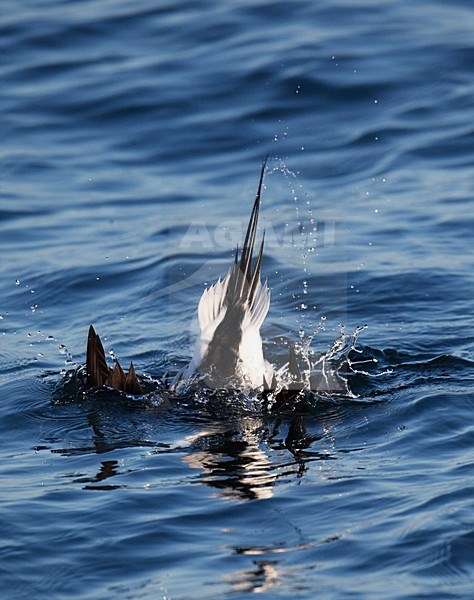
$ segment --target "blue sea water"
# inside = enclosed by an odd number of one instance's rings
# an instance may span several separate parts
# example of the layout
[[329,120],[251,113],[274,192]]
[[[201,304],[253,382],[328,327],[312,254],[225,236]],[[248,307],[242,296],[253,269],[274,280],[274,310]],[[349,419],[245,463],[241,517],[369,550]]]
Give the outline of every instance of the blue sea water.
[[[0,589],[2,598],[164,598],[168,599],[275,598],[399,599],[472,597],[474,580],[473,277],[474,116],[473,7],[467,0],[333,0],[282,2],[263,0],[212,1],[6,0],[0,22],[1,76],[0,303]],[[352,350],[353,370],[345,375],[353,394],[333,392],[318,397],[304,411],[274,413],[237,406],[210,407],[197,396],[163,405],[84,396],[76,391],[76,370],[84,363],[87,329],[92,322],[109,350],[153,379],[174,372],[189,359],[196,328],[196,305],[205,286],[225,274],[246,222],[256,190],[261,160],[270,153],[261,211],[267,239],[263,270],[272,291],[272,304],[263,332],[269,357],[280,358],[282,337],[298,340],[316,332],[311,346],[316,356],[327,351],[341,335],[364,325]]]

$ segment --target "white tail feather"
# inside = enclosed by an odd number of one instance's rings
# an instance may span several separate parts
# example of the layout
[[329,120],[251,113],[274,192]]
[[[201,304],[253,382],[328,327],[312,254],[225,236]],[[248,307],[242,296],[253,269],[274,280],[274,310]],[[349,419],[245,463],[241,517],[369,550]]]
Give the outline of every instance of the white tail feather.
[[266,280],[264,284],[259,281],[257,285],[252,305],[250,308],[251,322],[259,331],[264,321],[270,306],[270,292]]
[[198,308],[198,319],[201,332],[217,319],[222,310],[227,289],[229,281],[230,275],[228,275],[222,280],[219,278],[217,282],[204,291],[201,297]]

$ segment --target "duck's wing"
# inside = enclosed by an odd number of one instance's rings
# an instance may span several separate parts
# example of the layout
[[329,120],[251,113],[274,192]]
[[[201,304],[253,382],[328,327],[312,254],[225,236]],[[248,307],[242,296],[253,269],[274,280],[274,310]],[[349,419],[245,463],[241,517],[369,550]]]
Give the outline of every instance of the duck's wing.
[[88,388],[100,386],[105,384],[112,372],[106,362],[104,349],[100,339],[93,326],[91,325],[89,329],[87,345],[86,365],[87,377],[87,386]]
[[140,384],[135,371],[134,366],[131,360],[128,374],[126,376],[124,384],[124,391],[129,394],[136,395],[143,394],[143,390]]
[[87,383],[88,388],[98,387],[105,385],[117,390],[136,395],[142,394],[143,391],[138,379],[132,361],[130,364],[129,374],[125,374],[118,361],[116,359],[114,369],[109,368],[106,361],[104,348],[99,336],[91,325],[89,329],[86,361]]

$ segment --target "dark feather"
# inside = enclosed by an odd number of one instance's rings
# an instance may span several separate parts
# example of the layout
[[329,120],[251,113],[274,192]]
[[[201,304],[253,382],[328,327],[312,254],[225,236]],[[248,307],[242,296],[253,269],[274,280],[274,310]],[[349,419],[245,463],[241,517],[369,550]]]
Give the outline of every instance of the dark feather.
[[264,158],[262,165],[257,193],[251,214],[239,261],[238,256],[238,246],[236,251],[227,293],[226,302],[229,305],[244,304],[247,300],[249,305],[252,305],[260,275],[264,243],[264,235],[261,243],[256,261],[252,269],[252,262],[256,236],[259,214],[261,192],[266,164],[268,156]]
[[124,372],[119,363],[116,359],[114,368],[105,384],[117,390],[124,390],[126,377]]
[[136,374],[134,367],[133,362],[130,363],[129,371],[126,377],[125,381],[124,392],[134,395],[138,395],[143,393],[143,391]]
[[142,394],[143,390],[136,375],[132,361],[127,376],[116,359],[113,371],[107,364],[105,356],[105,352],[99,336],[91,325],[89,329],[86,360],[87,384],[88,388],[98,387],[105,385],[117,390],[136,395]]
[[100,386],[106,383],[111,371],[106,362],[104,349],[99,336],[96,333],[92,324],[89,329],[88,337],[86,362],[87,378],[87,388]]

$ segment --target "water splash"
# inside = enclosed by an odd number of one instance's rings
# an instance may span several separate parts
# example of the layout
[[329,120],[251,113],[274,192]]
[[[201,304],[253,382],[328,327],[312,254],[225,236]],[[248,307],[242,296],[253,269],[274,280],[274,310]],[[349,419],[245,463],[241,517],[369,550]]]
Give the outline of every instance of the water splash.
[[[306,215],[304,215],[300,208],[300,196],[304,187],[299,183],[297,173],[289,168],[283,160],[279,158],[275,158],[275,164],[268,170],[268,174],[281,173],[284,177],[290,192],[295,210],[297,229],[297,237],[292,236],[292,245],[300,251],[303,273],[308,271],[307,263],[308,253],[313,252],[314,248],[317,244],[317,223],[314,218],[313,213],[307,193],[304,194],[306,198]],[[307,293],[305,286],[303,281],[303,293]]]
[[269,176],[276,173],[282,174],[292,199],[295,213],[295,227],[286,222],[285,227],[291,235],[291,246],[298,254],[298,260],[301,266],[300,289],[295,289],[292,281],[282,282],[285,288],[295,301],[294,309],[297,313],[297,322],[300,332],[304,337],[306,329],[313,329],[314,325],[313,312],[317,307],[310,302],[311,258],[318,245],[318,223],[314,216],[308,195],[304,190],[298,179],[298,173],[289,168],[281,158],[275,157],[273,166],[268,171]]
[[350,389],[350,376],[356,374],[368,374],[359,369],[359,365],[369,361],[356,361],[351,357],[355,352],[359,354],[363,351],[357,347],[357,340],[359,335],[368,325],[359,326],[351,333],[347,333],[344,325],[340,325],[339,331],[340,335],[333,341],[327,350],[315,358],[316,353],[312,347],[313,340],[320,332],[324,331],[324,316],[315,331],[309,335],[300,335],[300,339],[295,345],[295,350],[300,366],[302,389],[313,396],[313,400],[317,396],[331,397],[335,399],[342,397],[356,398],[358,396]]
[[73,357],[70,353],[67,348],[64,344],[60,344],[58,347],[59,353],[66,357],[64,361],[64,364],[69,365],[73,363]]

